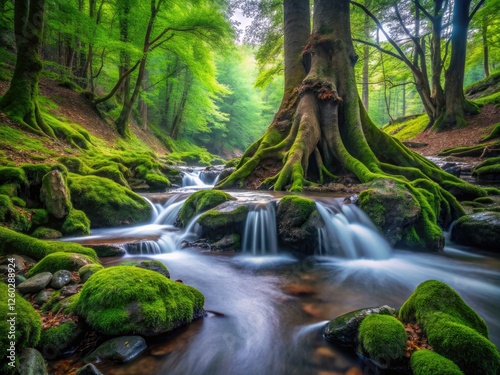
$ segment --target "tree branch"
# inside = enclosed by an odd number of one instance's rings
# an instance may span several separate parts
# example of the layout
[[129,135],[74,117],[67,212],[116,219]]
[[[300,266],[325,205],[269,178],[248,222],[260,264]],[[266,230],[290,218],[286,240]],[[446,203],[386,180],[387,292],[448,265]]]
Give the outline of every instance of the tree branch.
[[379,45],[378,44],[359,39],[355,38],[353,38],[351,39],[355,42],[357,42],[373,47],[384,53],[393,57],[400,60],[401,61],[405,62],[403,58],[397,54],[391,51],[387,50],[383,48]]
[[485,0],[480,0],[474,8],[469,16],[469,21],[472,20],[472,19],[475,14],[483,4],[484,4]]
[[114,95],[121,85],[125,78],[133,72],[139,65],[142,59],[141,59],[136,62],[134,66],[133,66],[128,70],[124,72],[108,95],[105,96],[101,98],[94,100],[94,104],[96,105],[109,99],[114,96]]

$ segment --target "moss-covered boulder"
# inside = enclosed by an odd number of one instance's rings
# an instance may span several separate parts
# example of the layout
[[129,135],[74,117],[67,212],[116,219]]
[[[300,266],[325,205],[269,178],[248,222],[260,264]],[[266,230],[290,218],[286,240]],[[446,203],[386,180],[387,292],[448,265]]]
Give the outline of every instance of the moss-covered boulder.
[[404,350],[406,347],[407,334],[405,328],[401,322],[391,315],[375,314],[370,314],[364,318],[359,328],[359,349],[361,353],[366,354],[376,363],[381,367],[385,368],[399,365],[404,359]]
[[228,194],[219,190],[203,190],[192,194],[186,201],[179,212],[178,220],[178,224],[183,227],[187,225],[191,219],[195,217],[198,214],[220,205],[220,204],[230,200],[234,200],[234,198]]
[[463,375],[463,373],[457,365],[452,361],[444,357],[433,351],[425,349],[415,351],[411,356],[410,361],[411,369],[414,375]]
[[38,350],[31,348],[25,348],[20,355],[20,365],[18,371],[19,375],[48,375],[47,367],[46,366],[45,361],[42,355]]
[[86,215],[83,211],[72,208],[68,215],[63,223],[61,230],[64,235],[86,235],[90,234],[90,221]]
[[249,211],[248,205],[237,202],[229,201],[223,203],[201,215],[197,222],[202,227],[202,236],[212,240],[219,240],[228,234],[236,234],[241,235],[243,231],[243,224],[244,224]]
[[[444,246],[444,237],[440,228],[428,218],[423,217],[421,206],[415,197],[405,188],[391,181],[379,180],[372,184],[370,188],[359,193],[358,205],[370,218],[391,245],[395,246],[420,250],[434,251],[441,250]],[[433,200],[431,189],[428,199]],[[439,211],[439,206],[434,209]]]
[[452,240],[464,245],[472,246],[492,251],[499,252],[500,250],[500,212],[496,212],[484,211],[461,217],[456,223],[452,230]]
[[464,374],[497,374],[500,370],[500,355],[496,347],[488,338],[488,330],[485,322],[472,308],[468,306],[458,294],[446,284],[436,280],[429,280],[420,284],[399,310],[399,316],[402,321],[416,323],[423,327],[429,343],[435,352],[456,363]]
[[82,267],[89,264],[93,264],[97,263],[96,259],[83,254],[59,252],[49,254],[45,257],[39,262],[28,272],[28,276],[36,275],[38,273],[45,272],[49,272],[54,273],[60,270],[77,271]]
[[171,185],[170,181],[165,176],[155,173],[147,173],[144,177],[145,180],[151,190],[158,191],[163,191]]
[[[16,368],[19,368],[19,354],[26,348],[36,346],[40,339],[40,333],[42,328],[42,324],[40,316],[31,305],[5,283],[0,282],[0,299],[3,303],[0,303],[0,315],[2,318],[0,321],[0,334],[2,338],[0,341],[0,350],[2,354],[2,359],[0,362],[0,372],[3,374],[14,374]],[[15,309],[16,315],[14,320],[8,316],[9,308],[7,301],[15,297]],[[14,348],[11,347],[11,341],[15,343]],[[15,367],[9,366],[11,362]]]
[[98,259],[94,250],[75,243],[54,241],[44,241],[1,227],[0,228],[0,255],[13,253],[27,256],[35,260],[40,260],[48,254],[56,252],[65,252],[82,254],[94,259]]
[[150,218],[151,212],[151,206],[141,197],[127,188],[116,183],[108,179],[95,176],[81,176],[70,174],[68,179],[72,197],[73,206],[78,209],[83,211],[90,220],[92,227],[106,227],[137,223],[146,221]]
[[38,346],[41,351],[43,356],[48,359],[55,359],[66,352],[77,343],[77,340],[82,336],[83,332],[79,325],[73,321],[69,321],[56,326],[51,327],[42,331],[40,341]]
[[24,232],[29,230],[31,226],[31,223],[28,219],[28,212],[23,208],[16,206],[9,196],[5,195],[0,195],[0,223],[9,228],[16,231]]
[[44,204],[49,214],[50,214],[56,218],[60,219],[68,215],[72,207],[71,204],[71,200],[69,190],[66,185],[66,182],[62,174],[59,170],[56,169],[51,171],[42,178],[42,187],[40,191],[40,199]]
[[323,226],[324,224],[313,200],[296,196],[289,195],[282,198],[278,203],[276,216],[277,224],[278,238],[281,244],[285,247],[308,254],[313,254],[318,244],[317,228]]
[[90,172],[89,174],[110,179],[118,184],[126,187],[129,188],[129,187],[128,183],[123,174],[116,166],[105,166]]
[[120,257],[126,255],[126,251],[123,246],[115,245],[88,245],[93,249],[94,249],[96,253],[99,258],[106,257]]
[[25,173],[23,169],[18,167],[12,167],[0,166],[0,184],[12,183],[16,184],[20,186],[28,186],[28,180]]
[[168,269],[165,265],[165,264],[160,261],[156,260],[145,260],[137,263],[135,266],[141,268],[157,272],[167,278],[170,278],[170,274]]
[[100,271],[91,276],[84,285],[79,298],[77,306],[78,313],[84,318],[91,327],[102,333],[109,335],[118,335],[137,334],[149,336],[163,333],[190,322],[203,314],[204,296],[195,288],[176,282],[172,281],[156,272],[135,267],[114,266]]
[[102,265],[98,264],[87,264],[79,269],[78,271],[80,279],[82,283],[86,282],[93,274],[105,268]]
[[333,319],[325,326],[324,337],[329,341],[338,345],[349,347],[356,347],[358,342],[359,327],[362,321],[369,315],[375,314],[388,315],[395,315],[395,309],[385,305],[384,306],[359,309],[342,315]]
[[496,182],[500,181],[500,157],[493,157],[495,158],[490,158],[481,163],[476,166],[472,172],[472,176],[474,176],[478,182]]
[[62,237],[62,233],[54,229],[45,227],[38,227],[31,235],[32,237],[40,239],[57,239]]

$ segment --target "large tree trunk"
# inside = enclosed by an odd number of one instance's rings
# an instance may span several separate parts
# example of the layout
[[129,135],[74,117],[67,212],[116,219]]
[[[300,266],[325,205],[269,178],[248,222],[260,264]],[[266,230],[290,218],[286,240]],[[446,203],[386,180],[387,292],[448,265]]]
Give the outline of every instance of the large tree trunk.
[[464,118],[465,113],[473,113],[477,111],[477,107],[471,103],[465,100],[463,89],[467,40],[467,34],[470,22],[469,11],[471,0],[456,0],[454,5],[453,18],[453,29],[451,39],[451,53],[450,64],[445,74],[445,110],[432,129],[439,131],[455,127],[465,126],[467,124]]
[[15,71],[8,90],[0,100],[0,108],[13,119],[19,122],[31,131],[40,134],[45,134],[55,138],[53,130],[45,123],[41,115],[37,101],[39,76],[42,69],[42,63],[39,57],[39,52],[41,45],[45,8],[45,0],[30,1],[26,0],[15,0],[15,7],[14,22],[17,53]]
[[353,174],[364,184],[380,179],[388,179],[407,189],[421,205],[421,216],[413,234],[416,247],[439,248],[443,243],[442,233],[437,223],[446,224],[464,213],[456,200],[443,186],[462,186],[463,181],[444,172],[426,159],[403,146],[399,141],[379,130],[370,119],[361,103],[355,82],[354,65],[357,59],[352,42],[350,28],[350,0],[316,0],[314,4],[314,29],[303,52],[307,74],[293,94],[285,94],[282,105],[264,136],[247,149],[235,171],[218,184],[216,188],[228,188],[236,186],[251,188],[259,187],[280,190],[300,191],[305,187],[328,178],[335,180],[334,174]]

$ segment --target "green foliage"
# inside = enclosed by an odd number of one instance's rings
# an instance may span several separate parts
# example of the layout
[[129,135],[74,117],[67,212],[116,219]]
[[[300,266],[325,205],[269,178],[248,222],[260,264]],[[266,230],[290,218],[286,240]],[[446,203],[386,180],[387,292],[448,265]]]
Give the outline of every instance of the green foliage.
[[137,223],[146,221],[150,216],[151,212],[151,208],[147,202],[137,194],[126,188],[108,179],[95,176],[79,176],[74,174],[70,174],[68,180],[74,207],[84,212],[90,220],[93,227],[103,227],[116,226],[126,223]]
[[49,254],[56,252],[78,253],[97,260],[97,257],[95,251],[89,248],[84,247],[79,244],[68,242],[48,241],[44,241],[1,227],[0,228],[0,254],[3,255],[14,253],[20,255],[25,255],[35,260],[40,260]]
[[437,353],[455,362],[465,374],[496,374],[500,367],[500,355],[494,344],[488,340],[488,330],[485,322],[472,308],[468,306],[458,294],[446,284],[436,280],[429,280],[421,283],[399,310],[399,316],[402,321],[419,323],[424,329],[429,343]]
[[90,326],[100,332],[110,335],[142,334],[151,335],[169,331],[176,327],[188,323],[203,312],[204,297],[200,292],[189,286],[172,281],[156,272],[134,267],[117,266],[104,269],[92,275],[83,286],[77,306],[78,312],[87,322]]
[[86,235],[90,234],[90,221],[86,215],[83,211],[72,208],[66,218],[63,224],[61,229],[63,234],[68,235]]
[[382,130],[398,139],[402,141],[410,139],[414,137],[423,131],[428,123],[428,117],[425,115],[420,115],[409,119],[404,121],[398,121],[392,122],[382,127]]
[[42,259],[27,273],[28,277],[35,275],[42,272],[49,272],[54,273],[60,270],[76,271],[85,265],[96,263],[96,259],[86,255],[76,253],[60,252],[55,252],[47,255]]
[[403,358],[406,345],[407,334],[402,323],[392,316],[388,315],[372,314],[364,318],[359,328],[359,334],[358,339],[363,351],[367,352],[371,358],[378,362],[387,364],[391,361]]
[[489,104],[496,105],[500,105],[500,92],[497,92],[497,93],[487,96],[483,97],[479,99],[475,100],[475,103],[482,106]]
[[[6,283],[0,282],[0,295],[3,302],[0,305],[0,314],[3,318],[0,322],[0,334],[3,339],[0,342],[0,349],[2,353],[2,360],[0,366],[0,371],[4,374],[12,374],[16,373],[14,369],[6,364],[9,362],[6,357],[10,355],[10,341],[15,342],[14,356],[15,368],[19,368],[19,354],[26,348],[31,348],[36,346],[40,339],[40,333],[42,328],[42,324],[40,316],[31,305],[30,303],[25,300],[14,290],[10,290]],[[9,321],[7,300],[15,298],[15,312],[16,312],[14,329],[12,331]]]
[[233,199],[230,195],[224,192],[217,190],[202,190],[190,195],[184,204],[179,212],[179,220],[180,224],[184,227],[188,224],[190,220],[198,214],[208,210],[217,206],[222,203],[227,201]]
[[433,351],[425,349],[414,351],[410,359],[410,365],[414,375],[463,375],[463,373],[457,365],[452,361],[440,355]]

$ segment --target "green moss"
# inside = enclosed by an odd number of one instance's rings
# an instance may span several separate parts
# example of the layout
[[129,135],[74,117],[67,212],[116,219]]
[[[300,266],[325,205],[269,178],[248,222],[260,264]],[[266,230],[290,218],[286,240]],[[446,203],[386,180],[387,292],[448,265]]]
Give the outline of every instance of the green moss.
[[97,259],[95,251],[89,248],[83,247],[82,245],[70,242],[46,241],[39,240],[29,236],[1,227],[0,228],[0,255],[13,254],[25,255],[35,260],[39,260],[51,253],[58,252],[76,253],[85,255],[95,260]]
[[0,195],[6,195],[10,197],[12,197],[17,196],[19,188],[19,185],[16,183],[8,183],[0,186]]
[[68,122],[64,119],[59,119],[45,112],[44,117],[45,122],[52,128],[57,138],[64,139],[74,147],[80,149],[86,150],[90,148],[90,137],[87,131],[77,124],[73,124]]
[[279,211],[286,210],[284,211],[292,210],[293,214],[288,215],[293,221],[291,225],[301,224],[305,222],[309,217],[316,209],[315,203],[313,200],[294,195],[287,195],[282,198],[279,202]]
[[358,341],[364,352],[368,353],[371,358],[378,362],[387,364],[394,360],[403,358],[407,335],[403,324],[395,318],[389,315],[371,314],[364,318],[359,328],[359,332]]
[[218,190],[202,190],[204,191],[199,191],[191,195],[186,201],[179,212],[179,221],[182,226],[186,226],[193,217],[200,213],[208,210],[215,207],[224,202],[235,199],[226,193]]
[[411,139],[423,131],[428,123],[428,119],[427,115],[423,115],[408,119],[405,121],[399,121],[388,124],[382,127],[382,130],[387,133],[402,141]]
[[80,158],[76,157],[65,156],[65,157],[58,158],[58,161],[67,167],[68,171],[74,173],[82,175],[87,175],[91,173],[92,169],[88,167],[86,163],[81,160]]
[[26,154],[33,156],[38,154],[47,157],[58,155],[57,153],[46,147],[43,142],[35,137],[27,137],[25,133],[8,125],[0,125],[0,149],[12,148],[13,144],[18,152],[26,152]]
[[495,200],[489,197],[480,197],[478,198],[477,198],[473,201],[483,204],[491,204],[495,203]]
[[483,197],[487,195],[487,192],[483,189],[479,187],[475,186],[471,184],[466,184],[458,182],[449,181],[445,181],[440,185],[449,192],[459,200],[472,200],[479,197]]
[[43,225],[48,223],[48,212],[44,209],[31,209],[31,215],[32,225],[36,227],[37,226]]
[[51,312],[55,314],[59,312],[63,314],[76,314],[78,302],[80,297],[80,292],[65,298],[63,298],[59,290],[57,291],[52,294],[51,298],[48,302],[43,305],[42,310],[45,312]]
[[237,167],[240,162],[241,159],[239,158],[234,158],[230,160],[225,164],[225,168]]
[[433,351],[425,349],[414,351],[410,359],[410,365],[414,375],[463,375],[463,373],[457,365],[452,361],[440,355]]
[[249,209],[247,205],[241,205],[230,211],[224,209],[224,212],[220,212],[215,209],[210,210],[201,215],[197,222],[202,226],[203,231],[203,235],[213,239],[218,239],[229,233],[239,232],[239,226],[243,224],[247,216]]
[[105,227],[116,226],[127,223],[127,224],[143,222],[147,221],[151,214],[151,207],[144,199],[135,193],[123,186],[119,185],[108,179],[95,176],[81,176],[70,174],[68,180],[74,207],[84,212],[90,220],[92,227]]
[[76,271],[85,265],[89,264],[93,264],[97,262],[94,258],[81,254],[73,253],[56,252],[47,255],[41,260],[32,268],[27,273],[28,277],[35,275],[42,272],[49,272],[54,273],[60,270]]
[[485,187],[484,189],[487,193],[489,195],[500,195],[500,189],[495,188],[491,187]]
[[[31,305],[31,304],[22,298],[18,293],[13,290],[9,290],[8,286],[4,283],[0,281],[0,299],[2,302],[0,305],[0,315],[2,318],[0,321],[0,334],[2,338],[0,341],[0,350],[2,354],[2,360],[0,366],[0,372],[3,374],[14,374],[13,369],[6,364],[11,361],[6,357],[10,354],[10,341],[15,342],[15,360],[16,368],[19,368],[18,355],[26,348],[36,346],[40,339],[40,333],[42,328],[42,324],[40,316]],[[6,315],[9,311],[7,301],[12,298],[15,298],[15,329],[11,332],[11,326],[8,320],[10,316]]]
[[11,197],[11,200],[13,204],[19,207],[25,208],[26,207],[26,203],[23,199],[13,196],[15,197]]
[[14,183],[23,186],[28,186],[28,181],[25,174],[23,169],[18,167],[8,167],[0,166],[0,184],[10,183]]
[[57,239],[62,237],[62,233],[54,229],[45,227],[38,227],[31,235],[32,237],[40,239]]
[[115,166],[106,166],[98,169],[89,173],[89,174],[101,177],[107,178],[123,186],[128,187],[128,184],[124,176],[120,170]]
[[158,190],[164,190],[170,186],[170,181],[165,177],[161,175],[153,173],[147,173],[145,176],[145,180],[148,185],[149,185],[151,189]]
[[27,217],[27,212],[21,208],[14,206],[11,200],[8,196],[4,195],[0,195],[0,223],[13,230],[21,232],[27,231],[31,228],[31,224]]
[[481,139],[480,142],[484,142],[500,137],[500,123],[498,124],[496,124],[490,133],[486,136]]
[[72,208],[66,218],[62,226],[62,233],[65,235],[86,235],[90,234],[90,221],[87,217],[83,211]]
[[417,322],[424,328],[429,343],[435,351],[456,363],[465,374],[496,374],[500,369],[500,355],[494,344],[488,340],[488,330],[485,322],[472,308],[468,306],[458,294],[446,284],[436,280],[428,280],[418,286],[414,292],[399,310],[399,318],[406,322]]
[[95,273],[105,268],[101,265],[99,264],[88,264],[78,269],[79,276],[82,281],[83,281],[85,277],[86,279]]
[[498,92],[491,95],[480,98],[475,100],[475,103],[482,106],[489,104],[498,105],[500,105],[500,92]]
[[91,327],[102,333],[110,335],[142,334],[151,335],[169,331],[176,327],[188,323],[203,312],[204,296],[195,289],[186,285],[172,281],[156,272],[134,267],[117,266],[104,269],[96,273],[85,283],[81,292],[77,308],[79,313]]
[[64,177],[67,175],[68,170],[64,165],[60,164],[26,164],[21,166],[26,175],[29,182],[30,186],[38,186],[42,184],[43,177],[48,173],[53,170],[58,170],[62,173]]
[[50,354],[50,358],[53,359],[64,352],[64,350],[71,346],[74,341],[79,335],[81,331],[76,323],[72,321],[68,321],[57,326],[54,326],[42,331],[39,346],[43,353]]

